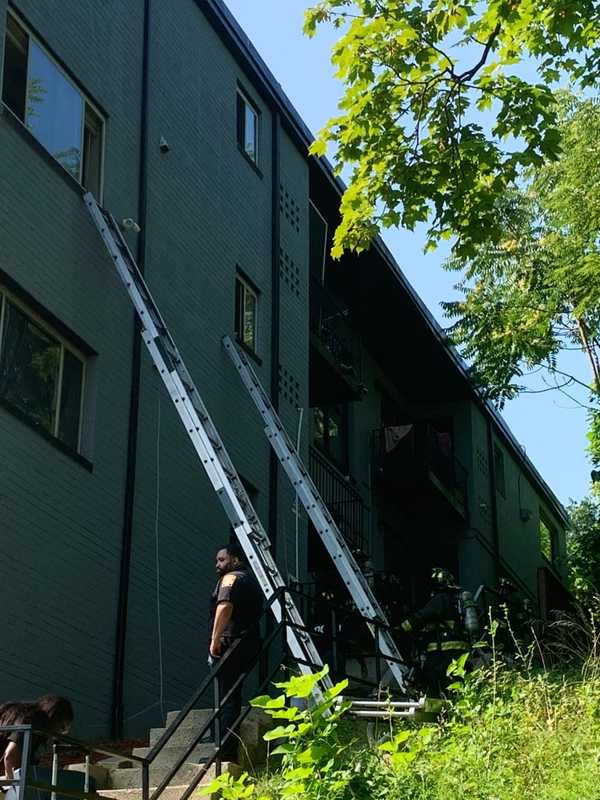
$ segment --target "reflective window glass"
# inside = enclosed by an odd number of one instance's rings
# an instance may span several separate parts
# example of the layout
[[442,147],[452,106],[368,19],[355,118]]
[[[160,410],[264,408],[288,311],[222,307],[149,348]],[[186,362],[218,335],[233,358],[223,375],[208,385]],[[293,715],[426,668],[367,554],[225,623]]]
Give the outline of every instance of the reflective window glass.
[[2,100],[20,120],[24,121],[25,114],[27,75],[27,62],[29,42],[28,36],[20,27],[12,16],[7,15],[4,57],[4,67],[2,87]]
[[236,277],[235,294],[235,332],[238,340],[253,352],[257,351],[258,300],[257,295],[242,279]]
[[81,167],[84,108],[84,101],[80,94],[40,47],[33,40],[30,44],[29,63],[29,72],[26,113],[26,124],[36,137],[73,177],[80,181]]
[[59,342],[52,337],[9,301],[5,305],[2,345],[0,356],[0,396],[33,421],[49,432],[54,433],[61,347]]
[[256,298],[251,292],[246,289],[244,297],[244,310],[243,339],[244,343],[254,351],[256,348]]
[[0,332],[0,397],[8,406],[26,417],[34,424],[59,439],[75,451],[79,451],[85,372],[85,361],[64,345],[61,340],[0,291],[0,317],[2,324]]
[[256,135],[257,131],[257,116],[253,109],[247,104],[245,106],[245,135],[244,148],[247,154],[255,161],[257,157],[257,139]]
[[83,384],[83,362],[66,348],[64,350],[63,363],[58,438],[74,450],[78,450],[79,444],[80,414]]
[[253,106],[242,93],[238,92],[237,97],[237,136],[239,146],[255,164],[258,162],[258,114],[256,110]]

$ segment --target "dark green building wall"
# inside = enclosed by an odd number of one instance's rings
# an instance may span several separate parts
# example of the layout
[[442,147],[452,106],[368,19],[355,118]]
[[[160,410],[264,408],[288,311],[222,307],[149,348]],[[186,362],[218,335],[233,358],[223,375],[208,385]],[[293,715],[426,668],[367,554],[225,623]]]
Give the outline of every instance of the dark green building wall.
[[[102,736],[109,730],[126,459],[133,316],[129,303],[113,275],[81,200],[80,187],[52,160],[6,108],[0,115],[0,267],[44,312],[55,316],[97,354],[90,357],[86,419],[85,464],[67,454],[9,412],[0,408],[0,511],[3,557],[0,564],[4,626],[0,671],[1,697],[32,697],[51,691],[67,694],[77,707],[77,730]],[[124,19],[115,18],[115,3],[98,4],[53,2],[39,3],[25,0],[16,6],[61,61],[77,76],[95,102],[108,112],[105,199],[119,217],[136,215],[141,67],[141,16],[135,10]],[[3,44],[7,3],[0,1],[0,39]],[[111,73],[128,79],[106,81]]]

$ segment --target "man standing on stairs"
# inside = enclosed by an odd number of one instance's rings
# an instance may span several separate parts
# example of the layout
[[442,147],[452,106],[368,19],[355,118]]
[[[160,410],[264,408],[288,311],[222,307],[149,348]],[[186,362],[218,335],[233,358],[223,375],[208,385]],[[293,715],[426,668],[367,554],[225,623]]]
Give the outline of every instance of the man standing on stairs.
[[[216,555],[216,568],[218,580],[211,597],[209,660],[211,665],[224,656],[230,648],[236,645],[225,661],[218,680],[219,698],[223,698],[230,690],[239,676],[251,669],[260,646],[259,619],[262,611],[263,597],[259,586],[245,563],[244,554],[238,544],[230,544],[219,549]],[[220,722],[222,740],[232,730],[221,752],[222,761],[236,761],[238,746],[237,730],[232,726],[241,712],[242,694],[241,682],[223,706]]]

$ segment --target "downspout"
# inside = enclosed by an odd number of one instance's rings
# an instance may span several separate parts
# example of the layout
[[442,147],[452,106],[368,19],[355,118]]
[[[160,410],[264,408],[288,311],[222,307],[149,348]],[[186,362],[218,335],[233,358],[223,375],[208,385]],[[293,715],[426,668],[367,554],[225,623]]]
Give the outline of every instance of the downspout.
[[489,482],[490,500],[492,520],[492,535],[495,585],[498,586],[500,574],[500,546],[497,499],[497,479],[495,465],[495,459],[493,435],[493,427],[490,419],[487,419],[487,426],[488,454],[489,474]]
[[[112,719],[112,739],[119,739],[122,735],[124,718],[124,682],[129,583],[131,560],[137,455],[137,443],[140,402],[141,367],[141,326],[136,314],[134,318],[131,370],[132,374],[130,394],[129,417],[121,556],[118,598],[115,657],[113,682]],[[146,252],[148,119],[150,24],[150,10],[151,0],[144,0],[143,48],[141,100],[138,187],[138,219],[141,229],[137,244],[137,265],[143,275],[144,271]]]
[[[271,290],[272,297],[271,318],[271,364],[270,387],[271,401],[276,411],[279,411],[279,373],[280,351],[280,148],[281,122],[279,113],[274,109],[272,113],[272,160],[272,205],[272,267]],[[270,447],[269,476],[269,535],[274,558],[277,552],[278,502],[278,476],[279,462],[274,450]]]

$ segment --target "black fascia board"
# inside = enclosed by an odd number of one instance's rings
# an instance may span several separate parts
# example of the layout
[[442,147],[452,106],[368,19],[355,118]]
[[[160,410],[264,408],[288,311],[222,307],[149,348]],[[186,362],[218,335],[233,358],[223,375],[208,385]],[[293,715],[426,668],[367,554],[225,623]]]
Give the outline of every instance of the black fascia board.
[[[233,15],[222,0],[195,0],[253,83],[255,88],[272,108],[280,112],[283,125],[301,149],[306,149],[306,158],[314,136],[306,125],[279,83]],[[394,257],[381,238],[377,236],[371,245],[388,267],[420,312],[427,326],[463,379],[467,382],[476,405],[495,423],[496,429],[509,449],[531,477],[553,510],[564,524],[569,523],[566,510],[527,455],[502,416],[482,394],[472,382],[467,365],[453,346],[449,344],[441,327],[407,279]],[[313,159],[329,183],[340,196],[347,187],[339,176],[335,175],[332,165],[326,158]]]

